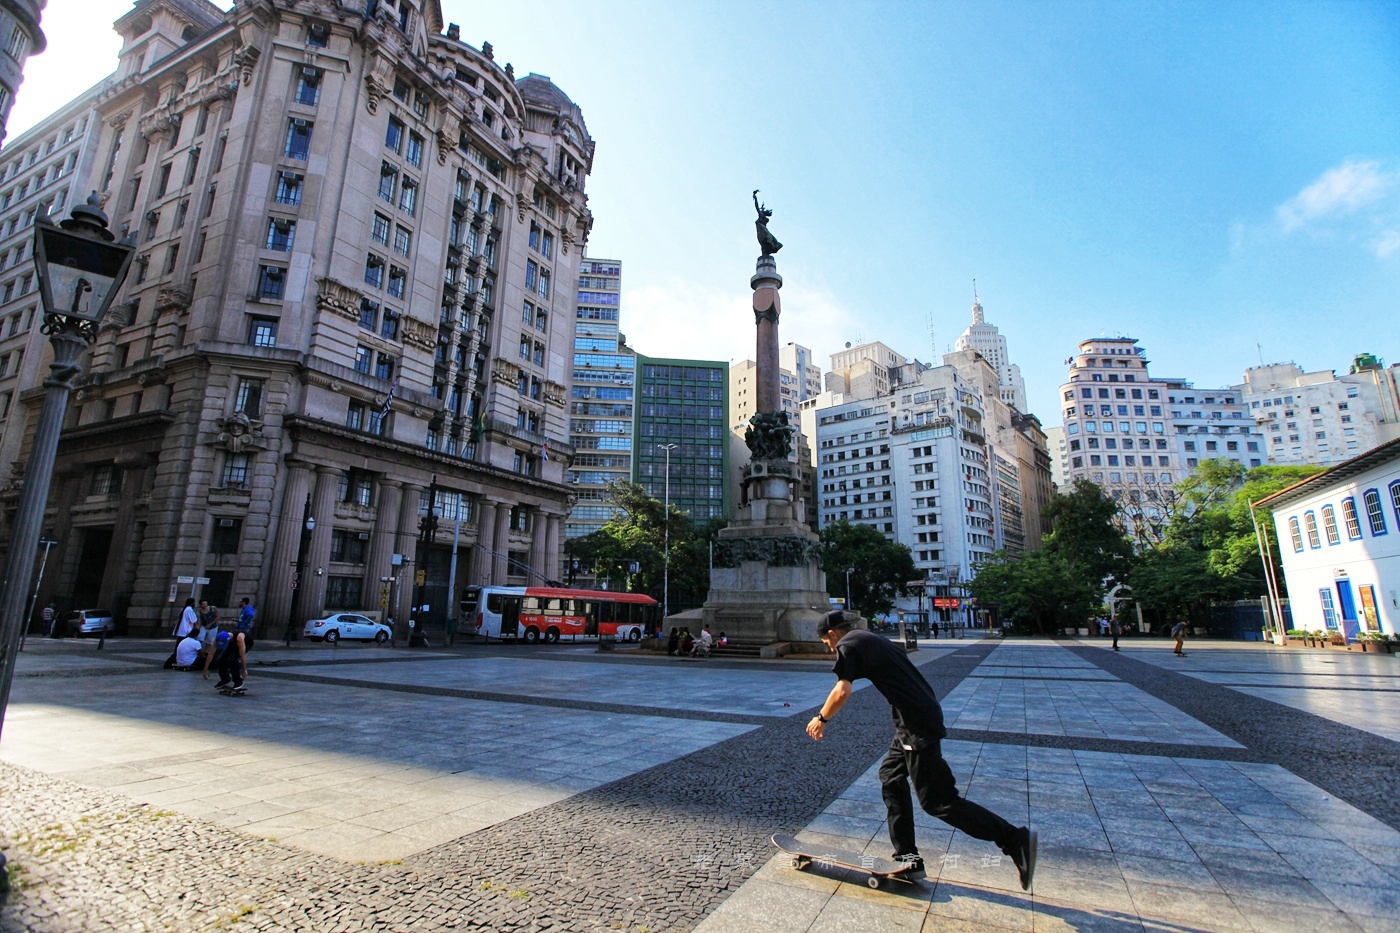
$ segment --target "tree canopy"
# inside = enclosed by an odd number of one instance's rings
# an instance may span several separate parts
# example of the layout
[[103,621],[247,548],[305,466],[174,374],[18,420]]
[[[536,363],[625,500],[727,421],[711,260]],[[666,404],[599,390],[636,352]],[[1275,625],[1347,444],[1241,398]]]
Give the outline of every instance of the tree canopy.
[[883,535],[871,526],[841,520],[828,524],[821,532],[829,596],[846,597],[846,571],[850,568],[850,607],[868,619],[893,610],[895,597],[908,593],[907,584],[919,577],[909,546],[888,541]]
[[[625,581],[626,590],[646,593],[661,601],[665,589],[666,509],[662,502],[651,496],[639,485],[624,480],[608,485],[608,501],[619,510],[597,532],[565,542],[566,555],[594,573],[600,580]],[[687,514],[672,505],[670,512],[670,566],[669,579],[671,611],[703,602],[709,586],[709,542],[723,525],[722,520],[697,525]],[[634,561],[639,566],[636,574],[629,572]]]

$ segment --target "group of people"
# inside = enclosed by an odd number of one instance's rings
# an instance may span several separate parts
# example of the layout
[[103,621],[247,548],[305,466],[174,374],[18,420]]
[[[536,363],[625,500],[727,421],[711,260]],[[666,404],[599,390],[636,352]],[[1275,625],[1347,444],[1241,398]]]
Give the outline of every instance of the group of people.
[[175,650],[165,663],[165,669],[193,670],[199,668],[207,681],[211,666],[218,674],[217,689],[243,691],[247,675],[246,656],[253,646],[256,613],[247,597],[241,600],[238,614],[231,625],[220,625],[220,613],[205,600],[199,601],[197,610],[194,598],[187,601],[173,635],[178,640]]
[[672,656],[694,657],[701,658],[708,657],[715,646],[723,647],[729,645],[725,632],[720,632],[717,639],[712,633],[709,625],[705,625],[697,638],[691,635],[686,627],[672,627],[667,642],[667,655]]

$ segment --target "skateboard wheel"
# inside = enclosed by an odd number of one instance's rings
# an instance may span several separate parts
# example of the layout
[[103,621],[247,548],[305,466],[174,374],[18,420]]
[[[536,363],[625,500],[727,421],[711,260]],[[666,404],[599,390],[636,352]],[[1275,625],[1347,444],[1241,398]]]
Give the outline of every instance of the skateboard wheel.
[[793,857],[790,861],[790,865],[793,869],[800,870],[804,869],[808,863],[803,859],[799,857]]
[[867,886],[873,889],[879,889],[881,885],[881,878],[873,875],[867,878]]

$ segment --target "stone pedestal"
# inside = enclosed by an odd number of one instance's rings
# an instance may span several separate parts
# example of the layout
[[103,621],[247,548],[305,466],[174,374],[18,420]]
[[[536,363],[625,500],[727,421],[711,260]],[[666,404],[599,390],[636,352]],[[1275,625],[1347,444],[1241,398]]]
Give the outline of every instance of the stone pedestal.
[[824,651],[815,627],[829,608],[825,574],[821,567],[821,540],[802,522],[801,505],[794,493],[798,481],[794,465],[786,461],[758,461],[745,466],[742,497],[736,519],[718,534],[708,598],[700,613],[716,635],[723,631],[735,646],[760,647],[766,656]]

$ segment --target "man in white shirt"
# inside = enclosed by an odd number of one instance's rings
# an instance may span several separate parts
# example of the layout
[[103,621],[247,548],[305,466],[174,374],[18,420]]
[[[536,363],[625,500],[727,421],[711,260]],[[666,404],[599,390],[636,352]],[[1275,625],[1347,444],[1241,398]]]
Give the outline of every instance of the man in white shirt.
[[695,652],[696,655],[702,657],[709,657],[713,643],[713,637],[709,627],[707,624],[702,631]]
[[186,601],[180,620],[174,633],[176,638],[184,638],[190,635],[197,623],[198,619],[192,597]]

